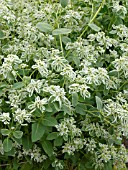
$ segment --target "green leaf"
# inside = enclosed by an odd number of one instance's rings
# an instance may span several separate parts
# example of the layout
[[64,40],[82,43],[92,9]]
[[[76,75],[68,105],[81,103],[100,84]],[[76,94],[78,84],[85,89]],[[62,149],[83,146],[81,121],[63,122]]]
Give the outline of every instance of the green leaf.
[[14,83],[12,87],[14,89],[19,89],[23,87],[24,87],[24,83],[22,82],[16,82],[18,83]]
[[11,150],[13,146],[13,145],[12,141],[8,138],[6,138],[5,140],[4,138],[3,144],[3,148],[5,152],[7,152],[11,151]]
[[9,85],[8,84],[4,82],[0,82],[0,88],[5,88]]
[[97,96],[95,96],[97,107],[98,110],[101,110],[103,105],[101,99]]
[[3,96],[5,94],[3,90],[1,88],[0,90],[0,96]]
[[48,168],[51,164],[50,160],[48,159],[47,159],[43,162],[43,166],[45,170],[48,170]]
[[20,166],[18,160],[19,159],[14,159],[13,162],[13,168],[14,170],[18,170],[18,169]]
[[29,136],[24,136],[22,140],[23,148],[27,150],[31,149],[32,147],[32,142]]
[[13,134],[14,137],[18,139],[22,138],[23,134],[23,132],[21,131],[14,131]]
[[21,169],[19,170],[31,170],[33,166],[33,165],[27,162],[23,164],[21,164]]
[[95,24],[92,23],[87,25],[93,30],[97,32],[98,32],[102,29]]
[[6,156],[13,156],[14,158],[16,151],[15,147],[14,149],[13,147],[10,151],[6,152],[5,153]]
[[104,164],[104,170],[113,170],[113,164],[111,159],[110,161]]
[[57,120],[55,118],[48,116],[50,117],[45,117],[42,122],[43,125],[48,126],[53,126],[57,125]]
[[3,31],[1,29],[0,31],[0,39],[3,39],[5,36]]
[[15,138],[12,137],[14,141],[15,139],[16,143],[19,143],[17,144],[22,145],[22,138],[17,138],[13,137]]
[[119,74],[117,70],[113,70],[109,72],[109,75],[112,76],[118,77],[118,73]]
[[63,28],[59,28],[52,31],[53,36],[54,35],[60,35],[67,34],[71,33],[72,30],[71,29]]
[[53,110],[51,106],[49,105],[47,105],[46,104],[45,109],[47,112],[52,112]]
[[122,144],[122,140],[120,140],[118,139],[113,142],[117,145],[121,145]]
[[36,122],[38,123],[33,123],[32,126],[32,135],[31,136],[32,142],[36,142],[36,141],[41,139],[44,134],[45,130],[44,126],[40,123]]
[[61,111],[60,110],[60,106],[58,102],[54,102],[53,104],[57,112]]
[[72,93],[72,103],[74,107],[78,104],[78,94],[76,93]]
[[46,139],[48,140],[52,140],[57,138],[58,134],[58,132],[51,132],[53,133],[49,133]]
[[38,22],[36,25],[36,26],[39,30],[39,31],[47,33],[52,31],[53,29],[53,27],[49,24],[45,22]]
[[73,56],[73,60],[77,67],[79,67],[80,63],[80,59],[79,59],[78,55],[74,55],[76,56]]
[[6,129],[1,129],[1,134],[4,136],[8,136],[10,134],[10,130]]
[[71,39],[69,37],[65,36],[63,36],[62,39],[62,41],[65,45],[69,42],[71,42]]
[[63,142],[63,138],[61,136],[57,137],[54,141],[54,146],[62,146]]
[[44,150],[48,155],[50,158],[53,154],[53,147],[51,143],[51,142],[45,140],[42,142],[42,146]]
[[60,0],[61,5],[64,9],[68,4],[68,1],[70,0]]
[[15,79],[14,75],[10,72],[8,72],[7,77],[8,80],[10,81],[15,80]]
[[41,117],[42,113],[40,110],[40,109],[37,108],[36,110],[31,113],[35,116],[33,117]]
[[117,32],[117,30],[113,30],[108,33],[112,34],[116,34]]
[[70,116],[72,113],[71,107],[64,104],[62,104],[62,111],[64,111],[64,113],[68,113]]
[[84,111],[88,109],[87,108],[85,104],[81,103],[78,103],[80,104],[77,104],[76,108],[75,108],[77,113],[82,114],[80,115],[85,115],[86,113],[86,111]]

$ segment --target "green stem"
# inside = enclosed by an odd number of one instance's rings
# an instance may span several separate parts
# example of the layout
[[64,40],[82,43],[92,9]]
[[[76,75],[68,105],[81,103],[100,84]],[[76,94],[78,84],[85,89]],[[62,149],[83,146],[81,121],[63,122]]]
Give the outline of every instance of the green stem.
[[97,11],[93,17],[89,22],[87,26],[85,28],[81,34],[78,38],[78,39],[82,39],[81,38],[86,31],[87,31],[88,27],[88,25],[92,23],[95,19],[104,5],[105,1],[106,0],[103,0],[100,6]]
[[[79,41],[87,30],[89,26],[88,25],[92,23],[95,19],[104,5],[105,1],[106,0],[103,0],[100,6],[95,14],[89,22],[88,24],[78,38]],[[69,50],[66,55],[65,58],[66,58],[71,51],[72,50]],[[91,7],[93,8],[93,6]],[[92,10],[93,10],[94,9],[92,9]]]
[[91,17],[89,18],[92,18],[94,11],[94,4],[92,2],[92,6]]
[[126,81],[120,86],[119,90],[121,90],[121,89],[124,85],[128,83],[128,81]]
[[19,78],[23,81],[23,79],[18,72],[16,73]]
[[63,47],[62,43],[62,39],[61,35],[59,35],[60,43],[62,54],[63,57],[64,55]]
[[31,78],[32,76],[37,70],[36,68],[30,75]]
[[[90,110],[83,110],[86,112],[91,114],[96,117],[101,118],[100,116],[95,114],[96,112],[97,114],[98,110],[88,111]],[[108,124],[109,124],[114,127],[116,126],[113,124],[108,120],[107,119],[107,118],[104,114],[103,116],[103,112],[99,111],[102,116],[104,117],[104,121]]]

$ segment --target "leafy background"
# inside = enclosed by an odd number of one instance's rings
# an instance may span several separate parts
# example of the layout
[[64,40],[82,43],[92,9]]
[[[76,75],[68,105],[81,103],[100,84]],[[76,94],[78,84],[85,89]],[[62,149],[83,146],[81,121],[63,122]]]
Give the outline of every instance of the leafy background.
[[0,106],[0,169],[13,170],[37,169],[56,170],[62,169],[73,170],[90,170],[94,169],[103,170],[126,170],[126,164],[128,160],[127,151],[123,143],[128,138],[128,105],[127,101],[128,97],[128,31],[128,4],[127,0],[66,0],[39,0],[35,1],[27,0],[1,0],[0,7]]

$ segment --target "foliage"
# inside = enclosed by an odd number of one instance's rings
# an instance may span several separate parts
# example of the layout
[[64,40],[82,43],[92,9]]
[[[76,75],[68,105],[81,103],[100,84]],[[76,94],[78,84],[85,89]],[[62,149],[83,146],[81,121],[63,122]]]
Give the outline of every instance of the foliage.
[[1,0],[0,7],[0,106],[0,168],[7,170],[32,170],[36,169],[43,170],[58,170],[62,169],[73,170],[90,170],[94,169],[101,170],[126,170],[125,164],[128,160],[127,151],[123,143],[124,138],[128,138],[128,12],[128,0],[38,0],[34,1],[28,0]]

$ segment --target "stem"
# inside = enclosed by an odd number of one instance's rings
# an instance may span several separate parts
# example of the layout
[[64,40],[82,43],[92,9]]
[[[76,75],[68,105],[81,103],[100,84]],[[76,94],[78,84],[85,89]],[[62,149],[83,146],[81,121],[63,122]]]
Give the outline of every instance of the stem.
[[[115,127],[115,125],[111,123],[103,113],[104,112],[99,111],[100,113],[104,118],[104,121],[114,127]],[[95,114],[97,112],[99,112],[96,110],[91,111],[87,110],[83,110],[86,112],[91,114],[96,117],[101,118],[100,116]]]
[[63,57],[64,55],[63,47],[62,43],[62,39],[61,35],[59,35],[60,43],[62,54]]
[[[12,164],[0,164],[0,167],[3,167],[11,165]],[[24,164],[28,162],[26,162],[21,162],[18,164]]]
[[[88,25],[92,23],[95,19],[99,13],[102,7],[104,6],[105,0],[103,0],[100,6],[97,11],[93,17],[89,22],[88,24],[78,38],[78,40],[80,40],[85,32],[86,32],[89,26]],[[65,58],[66,58],[71,51],[72,50],[69,50],[66,55]],[[93,5],[92,7],[92,12],[93,10]],[[91,15],[91,17],[92,17],[92,16]]]
[[23,81],[23,79],[18,72],[16,72],[17,76]]
[[124,85],[128,83],[128,81],[126,81],[120,86],[119,90],[121,90],[121,89]]
[[[63,36],[59,35],[60,45],[62,53],[62,56],[64,56],[64,52],[62,42],[62,37]],[[58,12],[58,10],[56,14],[56,19],[57,27],[59,28],[60,15],[58,16],[57,17]]]
[[99,13],[102,7],[104,6],[105,0],[103,0],[100,6],[97,11],[93,17],[89,22],[87,26],[85,28],[81,34],[78,38],[79,40],[87,30],[88,29],[88,25],[92,23],[95,19]]
[[94,4],[92,2],[92,6],[91,17],[89,18],[92,18],[94,11]]
[[32,76],[35,72],[36,71],[38,70],[36,68],[30,75],[31,78]]

